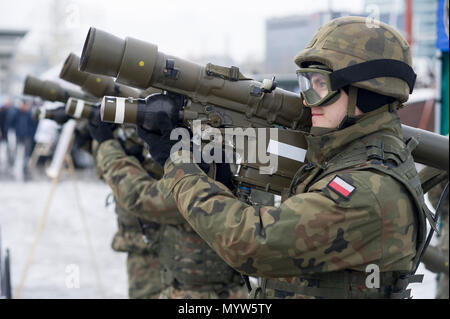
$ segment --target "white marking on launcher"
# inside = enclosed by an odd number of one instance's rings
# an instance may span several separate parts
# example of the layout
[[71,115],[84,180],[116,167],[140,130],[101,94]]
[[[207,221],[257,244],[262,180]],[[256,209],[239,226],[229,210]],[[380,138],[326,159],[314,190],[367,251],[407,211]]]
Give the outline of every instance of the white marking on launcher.
[[69,113],[70,106],[73,100],[73,99],[71,96],[67,101],[65,106],[65,110],[68,115]]
[[75,108],[74,117],[77,118],[81,118],[81,117],[85,102],[82,100],[77,100],[77,103]]
[[306,154],[306,150],[301,148],[297,147],[270,139],[269,144],[267,149],[267,153],[273,154],[279,156],[291,159],[295,161],[302,162],[304,162]]
[[126,98],[121,97],[117,97],[116,100],[116,105],[115,118],[114,122],[118,124],[123,124],[124,120],[125,110],[125,100]]

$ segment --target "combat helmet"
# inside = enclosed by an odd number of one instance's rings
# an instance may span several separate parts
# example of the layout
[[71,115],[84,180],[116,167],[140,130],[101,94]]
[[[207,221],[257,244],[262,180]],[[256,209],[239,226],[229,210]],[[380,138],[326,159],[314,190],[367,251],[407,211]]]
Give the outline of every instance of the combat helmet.
[[[325,67],[329,70],[328,79],[329,90],[339,92],[341,88],[352,91],[359,90],[373,95],[370,99],[381,97],[381,104],[389,103],[395,100],[401,103],[406,102],[414,87],[416,75],[412,69],[412,59],[409,45],[399,32],[392,27],[382,22],[375,20],[369,20],[363,17],[349,16],[332,20],[320,28],[308,45],[294,58],[294,62],[302,69],[319,65]],[[364,112],[371,111],[372,109],[362,111]],[[349,101],[352,97],[349,93]],[[353,100],[356,104],[356,96]]]

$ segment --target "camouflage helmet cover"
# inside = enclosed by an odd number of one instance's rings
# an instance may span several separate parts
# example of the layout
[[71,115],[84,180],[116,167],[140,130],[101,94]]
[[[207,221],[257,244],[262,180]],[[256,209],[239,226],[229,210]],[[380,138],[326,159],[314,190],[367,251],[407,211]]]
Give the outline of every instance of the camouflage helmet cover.
[[[332,20],[320,28],[306,48],[299,53],[293,60],[300,67],[305,67],[305,62],[318,62],[324,64],[335,71],[357,64],[369,61],[381,59],[391,59],[398,60],[407,64],[412,67],[412,60],[409,45],[399,32],[392,27],[386,24],[375,20],[369,22],[363,17],[346,16]],[[380,94],[393,97],[397,99],[401,102],[407,102],[410,91],[408,84],[400,78],[388,77],[381,77],[354,83],[352,85],[356,87],[361,88]]]

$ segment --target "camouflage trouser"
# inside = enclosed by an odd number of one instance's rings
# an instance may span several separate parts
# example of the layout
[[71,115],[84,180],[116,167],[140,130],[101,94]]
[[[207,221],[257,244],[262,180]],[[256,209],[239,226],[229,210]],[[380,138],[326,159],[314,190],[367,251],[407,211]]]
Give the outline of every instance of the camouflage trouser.
[[163,287],[161,276],[161,265],[158,257],[152,254],[140,254],[129,251],[127,260],[128,282],[128,290],[129,298],[157,299]]
[[248,299],[248,294],[247,289],[243,286],[235,286],[231,288],[226,290],[226,294],[213,288],[205,290],[205,287],[199,287],[196,289],[193,288],[189,289],[178,289],[172,286],[169,286],[162,291],[159,297],[161,299]]

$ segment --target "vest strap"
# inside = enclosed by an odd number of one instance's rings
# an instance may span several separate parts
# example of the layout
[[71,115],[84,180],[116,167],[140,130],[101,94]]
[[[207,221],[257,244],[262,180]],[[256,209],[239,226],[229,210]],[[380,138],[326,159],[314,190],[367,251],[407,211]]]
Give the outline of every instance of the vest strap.
[[324,287],[324,288],[300,286],[286,282],[284,282],[273,280],[267,280],[266,288],[272,289],[309,296],[319,296],[327,299],[331,299],[348,298],[348,290],[344,289]]
[[[264,298],[266,288],[272,289],[284,292],[292,293],[329,299],[344,299],[356,297],[364,297],[364,292],[359,292],[355,287],[361,286],[365,287],[366,283],[367,273],[348,270],[343,271],[319,274],[299,278],[308,280],[309,286],[301,286],[297,284],[271,279],[262,278],[265,285],[254,288],[251,294],[252,298]],[[406,289],[410,283],[419,283],[423,281],[423,275],[412,275],[408,273],[392,272],[385,272],[380,274],[380,288],[377,292],[381,298],[403,299],[410,298],[410,289]],[[317,287],[311,287],[312,283]],[[367,288],[371,290],[376,288]]]

